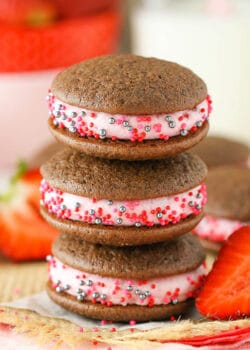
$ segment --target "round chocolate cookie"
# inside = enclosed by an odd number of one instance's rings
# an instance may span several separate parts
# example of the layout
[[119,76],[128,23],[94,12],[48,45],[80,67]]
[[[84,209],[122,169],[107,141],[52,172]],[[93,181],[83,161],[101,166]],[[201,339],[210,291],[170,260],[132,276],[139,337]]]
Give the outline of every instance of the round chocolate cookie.
[[191,150],[191,152],[198,155],[206,164],[210,168],[226,165],[238,165],[247,166],[247,163],[250,156],[250,151],[248,146],[242,143],[222,137],[213,136],[209,136]]
[[77,150],[93,156],[113,159],[132,160],[158,159],[177,154],[190,148],[202,140],[208,132],[208,124],[207,119],[211,111],[211,102],[205,83],[190,70],[175,63],[153,58],[146,58],[139,56],[122,54],[98,57],[69,67],[57,75],[52,84],[51,91],[48,96],[48,103],[50,112],[49,125],[50,129],[57,140]]
[[207,248],[211,250],[217,250],[220,246],[231,234],[242,226],[246,225],[250,220],[250,204],[249,200],[250,196],[250,169],[230,166],[226,166],[224,167],[216,167],[209,171],[206,183],[207,184],[208,200],[207,204],[205,207],[205,215],[202,221],[195,227],[194,231],[202,240],[202,244]]
[[206,183],[207,184],[208,200],[205,210],[206,214],[214,215],[222,218],[235,220],[235,219],[246,222],[250,220],[250,169],[231,167],[221,167],[209,172]]
[[50,278],[47,288],[48,293],[52,300],[65,308],[77,313],[93,318],[117,321],[127,321],[131,320],[142,321],[162,319],[184,312],[190,304],[192,299],[196,294],[202,283],[206,269],[203,263],[205,256],[203,249],[195,237],[187,234],[172,242],[135,247],[113,247],[91,244],[66,234],[62,234],[55,241],[52,248],[53,254],[49,263],[49,272]]
[[129,162],[88,157],[82,153],[70,150],[65,150],[58,153],[42,166],[41,171],[44,178],[41,185],[41,211],[46,220],[62,232],[76,235],[89,242],[113,245],[139,245],[167,240],[191,230],[201,219],[203,206],[206,200],[206,192],[204,181],[207,172],[205,164],[196,156],[186,153],[177,155],[176,157],[160,160]]

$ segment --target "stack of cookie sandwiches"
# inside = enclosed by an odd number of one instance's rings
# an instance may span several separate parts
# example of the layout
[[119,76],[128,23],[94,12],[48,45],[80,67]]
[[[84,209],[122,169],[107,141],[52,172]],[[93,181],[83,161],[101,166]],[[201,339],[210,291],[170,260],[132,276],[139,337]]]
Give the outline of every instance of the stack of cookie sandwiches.
[[53,82],[48,97],[48,103],[50,114],[49,127],[56,139],[67,147],[55,155],[42,166],[41,201],[41,213],[47,221],[62,232],[53,245],[53,255],[49,260],[49,279],[47,290],[51,299],[67,309],[92,318],[119,321],[141,321],[162,319],[185,312],[200,288],[206,271],[204,251],[197,238],[189,233],[201,220],[206,199],[205,181],[207,170],[202,160],[195,155],[185,152],[204,138],[208,130],[208,119],[211,109],[211,101],[204,82],[191,71],[175,63],[132,55],[114,55],[100,57],[74,65],[58,74]]

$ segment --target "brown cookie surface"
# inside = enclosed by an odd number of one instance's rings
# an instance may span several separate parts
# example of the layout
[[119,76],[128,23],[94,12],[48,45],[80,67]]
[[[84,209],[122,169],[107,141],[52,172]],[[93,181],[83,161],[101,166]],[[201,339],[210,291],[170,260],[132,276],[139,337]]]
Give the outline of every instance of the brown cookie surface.
[[63,129],[55,127],[51,119],[49,119],[49,128],[54,137],[61,143],[66,146],[94,157],[98,157],[112,159],[128,160],[131,161],[136,160],[159,159],[175,155],[182,152],[185,152],[205,138],[208,132],[209,126],[208,122],[206,121],[201,128],[194,132],[189,133],[189,135],[184,137],[180,135],[171,138],[165,141],[159,139],[155,140],[148,140],[141,142],[135,142],[118,140],[114,141],[110,139],[101,140],[97,140],[93,137],[89,138],[84,138],[71,133],[67,129]]
[[124,247],[112,247],[104,245],[88,243],[78,238],[65,234],[61,234],[55,241],[52,248],[54,256],[67,265],[76,269],[86,272],[103,276],[109,277],[131,279],[140,279],[142,280],[159,277],[164,277],[187,272],[195,269],[205,260],[205,254],[198,240],[195,236],[187,234],[180,237],[174,241],[142,246]]
[[52,92],[59,100],[72,105],[97,111],[101,111],[113,114],[124,114],[128,115],[133,114],[138,115],[143,114],[170,113],[187,109],[192,109],[206,98],[207,90],[205,83],[196,75],[190,70],[175,63],[153,58],[146,58],[141,56],[121,54],[117,55],[103,56],[79,63],[68,68],[58,74],[52,84]]
[[228,167],[219,167],[209,171],[206,183],[207,184],[208,200],[205,210],[206,213],[214,216],[235,220],[246,221],[250,221],[250,169],[244,168],[232,167],[226,166]]
[[246,164],[248,159],[250,155],[250,150],[248,146],[239,142],[232,140],[226,138],[213,136],[209,136],[202,141],[193,148],[191,152],[198,155],[202,159],[203,159],[206,164],[209,168],[225,165],[243,164],[242,165]]
[[207,171],[205,164],[197,156],[186,153],[178,155],[174,157],[162,160],[156,160],[141,162],[127,162],[116,160],[112,160],[89,157],[81,153],[70,150],[65,150],[58,153],[41,167],[41,172],[43,176],[50,185],[63,191],[85,197],[101,199],[124,200],[130,200],[147,199],[167,196],[182,193],[202,183],[206,177]]
[[199,223],[203,216],[203,212],[195,216],[192,215],[182,220],[175,224],[170,223],[165,226],[157,225],[150,227],[143,226],[139,227],[131,226],[96,225],[72,220],[58,218],[55,214],[49,213],[47,209],[41,207],[41,213],[45,220],[59,231],[78,237],[88,242],[104,244],[115,246],[128,246],[148,244],[170,240],[190,231]]
[[47,292],[51,299],[55,302],[60,305],[64,308],[73,312],[92,318],[96,319],[100,319],[111,320],[115,322],[127,322],[131,320],[135,320],[138,322],[166,319],[174,315],[178,315],[186,312],[193,303],[191,299],[184,302],[180,302],[175,305],[170,304],[166,305],[160,305],[149,307],[145,306],[133,305],[122,306],[118,305],[109,306],[103,305],[99,303],[94,304],[91,302],[86,301],[80,302],[70,295],[65,293],[57,293],[52,287],[50,281],[47,286]]

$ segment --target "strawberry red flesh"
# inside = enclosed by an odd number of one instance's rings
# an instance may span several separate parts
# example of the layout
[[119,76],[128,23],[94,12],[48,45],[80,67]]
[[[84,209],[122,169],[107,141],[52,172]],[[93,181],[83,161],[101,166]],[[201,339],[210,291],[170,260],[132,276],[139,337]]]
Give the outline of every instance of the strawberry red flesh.
[[238,230],[230,236],[228,240],[222,248],[214,265],[212,270],[208,276],[203,289],[196,303],[198,310],[205,316],[215,319],[234,319],[246,316],[250,316],[250,226],[246,226]]
[[41,176],[38,169],[34,169],[23,172],[17,172],[18,175],[13,177],[9,188],[6,192],[0,199],[0,252],[15,261],[42,259],[51,252],[51,243],[58,233],[44,221],[39,212],[39,185],[41,180]]

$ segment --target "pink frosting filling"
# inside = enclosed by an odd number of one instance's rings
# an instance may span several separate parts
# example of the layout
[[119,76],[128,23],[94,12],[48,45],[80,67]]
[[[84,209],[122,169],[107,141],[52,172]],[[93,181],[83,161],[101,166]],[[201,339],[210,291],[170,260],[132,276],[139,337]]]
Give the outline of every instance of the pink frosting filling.
[[203,283],[207,270],[205,262],[193,271],[177,275],[158,278],[154,278],[147,280],[129,280],[118,278],[105,277],[95,274],[86,273],[70,267],[64,264],[55,257],[50,257],[49,266],[49,278],[52,283],[53,288],[59,293],[64,292],[76,297],[79,301],[88,300],[94,303],[98,302],[110,306],[113,304],[118,305],[124,305],[133,304],[145,306],[149,306],[181,302],[191,297],[195,297],[197,291]]
[[241,227],[246,225],[247,223],[235,220],[231,220],[209,215],[205,215],[201,222],[197,225],[193,231],[196,234],[200,237],[206,239],[208,239],[214,242],[222,242],[228,239],[229,236],[235,231]]
[[82,137],[93,137],[103,139],[108,138],[114,140],[118,139],[125,140],[138,141],[160,139],[167,140],[171,137],[180,135],[185,136],[190,132],[194,132],[203,125],[209,116],[212,109],[211,100],[209,96],[192,110],[186,110],[169,114],[139,115],[124,115],[118,114],[112,115],[107,113],[92,111],[67,104],[59,100],[50,92],[47,97],[50,116],[54,125],[59,128],[63,128]]
[[79,196],[61,191],[52,187],[43,179],[41,183],[41,205],[45,207],[51,213],[56,214],[59,218],[85,222],[93,224],[115,225],[130,226],[134,225],[137,227],[141,226],[166,225],[169,223],[176,223],[192,214],[196,215],[200,213],[206,202],[206,188],[204,183],[186,192],[171,196],[144,200],[122,201],[114,201],[106,199],[98,200],[94,198],[90,198]]

